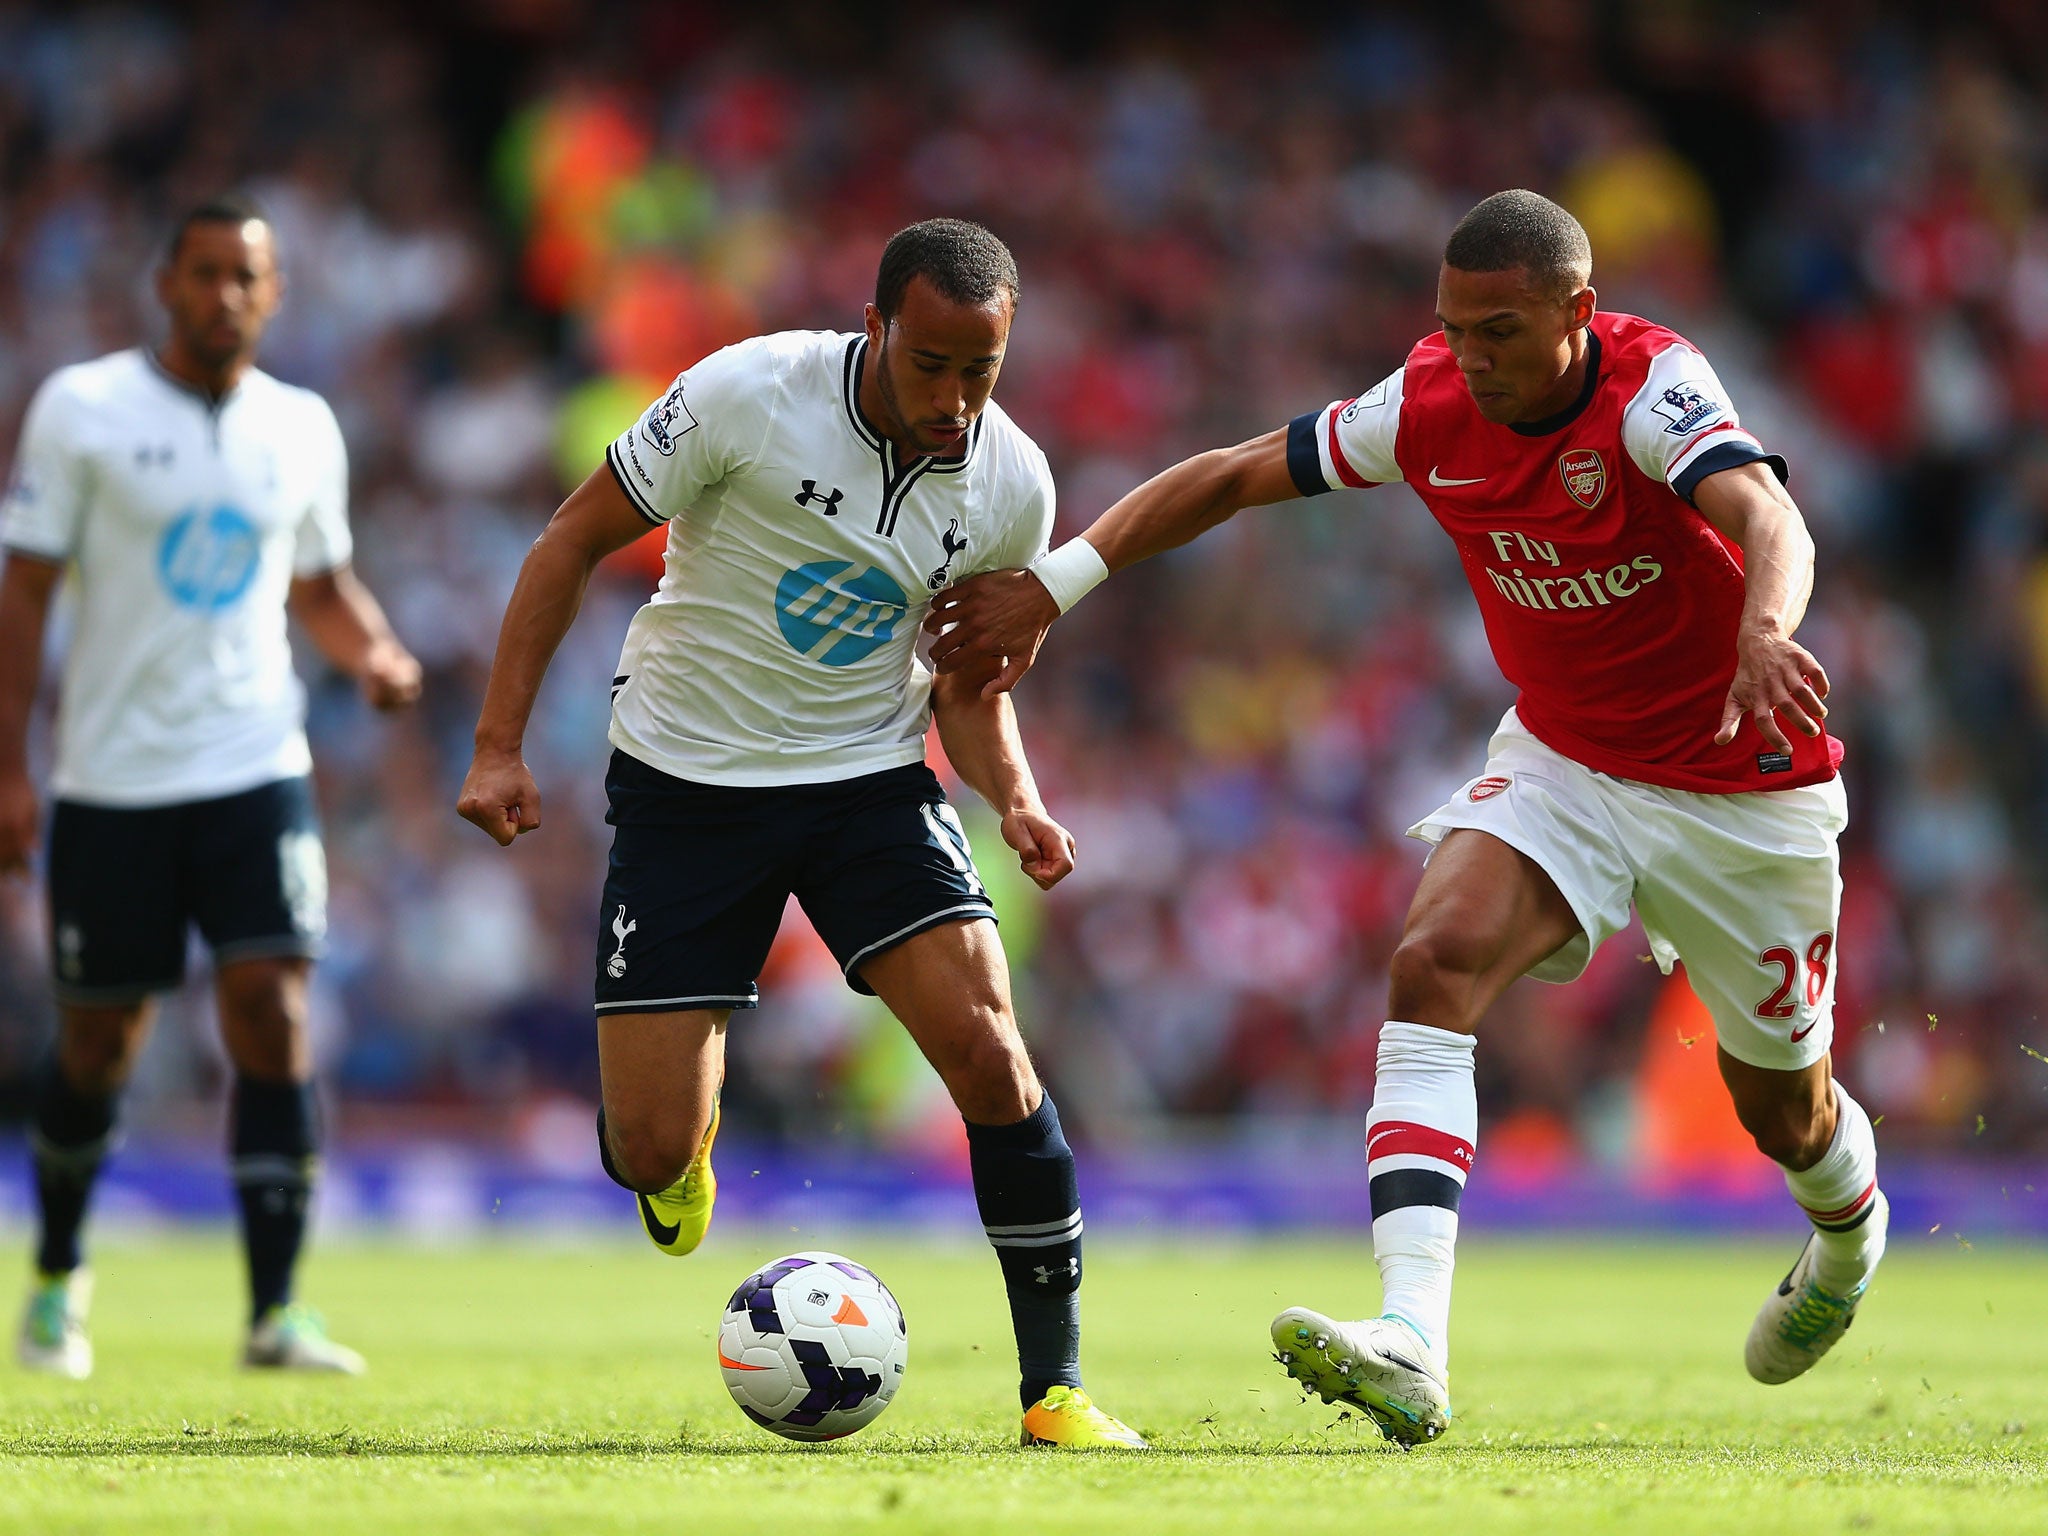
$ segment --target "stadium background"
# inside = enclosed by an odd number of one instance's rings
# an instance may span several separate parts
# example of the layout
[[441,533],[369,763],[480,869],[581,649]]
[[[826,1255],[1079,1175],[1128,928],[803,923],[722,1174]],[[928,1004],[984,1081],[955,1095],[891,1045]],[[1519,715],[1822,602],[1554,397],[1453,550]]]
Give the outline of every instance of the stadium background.
[[[1191,451],[1250,435],[1382,377],[1429,326],[1441,239],[1479,195],[1520,184],[1558,196],[1589,228],[1602,304],[1664,320],[1703,346],[1759,434],[1787,456],[1821,556],[1805,639],[1829,666],[1850,784],[1837,1058],[1927,1199],[1978,1190],[1985,1223],[2048,1231],[2048,1199],[2020,1181],[2048,1145],[2048,970],[2041,759],[2048,710],[2048,11],[2009,3],[1399,5],[1242,17],[1227,7],[989,7],[962,21],[838,8],[475,0],[437,5],[0,6],[0,450],[48,370],[156,334],[147,276],[168,217],[224,185],[249,188],[273,211],[290,288],[261,363],[333,401],[350,441],[358,565],[428,669],[420,710],[381,720],[305,655],[332,880],[332,951],[317,978],[317,1033],[340,1188],[329,1204],[441,1228],[499,1210],[594,1211],[590,990],[610,669],[659,556],[644,545],[606,567],[552,673],[527,742],[549,820],[507,857],[451,813],[502,604],[531,536],[616,430],[682,365],[757,330],[856,325],[886,235],[934,212],[982,219],[1016,248],[1026,291],[999,397],[1053,459],[1067,537],[1138,479]],[[1392,487],[1247,515],[1194,547],[1125,576],[1060,626],[1019,702],[1048,804],[1080,837],[1081,870],[1047,900],[1019,887],[986,818],[975,823],[1033,1042],[1068,1123],[1115,1178],[1173,1167],[1186,1191],[1240,1180],[1239,1212],[1273,1208],[1254,1170],[1354,1175],[1388,958],[1422,855],[1401,829],[1474,771],[1507,699],[1446,541],[1407,491]],[[1566,1220],[1640,1196],[1781,1203],[1712,1087],[1711,1032],[1630,934],[1574,987],[1517,987],[1479,1053],[1486,1185]],[[957,1120],[908,1044],[793,917],[733,1044],[731,1131],[780,1187],[813,1175],[907,1215],[905,1173],[957,1179]],[[136,1139],[108,1201],[220,1212],[218,1059],[203,985],[172,1000],[128,1104]],[[39,891],[0,886],[0,1114],[18,1125],[49,1026]],[[23,1157],[0,1176],[0,1219],[27,1218]]]

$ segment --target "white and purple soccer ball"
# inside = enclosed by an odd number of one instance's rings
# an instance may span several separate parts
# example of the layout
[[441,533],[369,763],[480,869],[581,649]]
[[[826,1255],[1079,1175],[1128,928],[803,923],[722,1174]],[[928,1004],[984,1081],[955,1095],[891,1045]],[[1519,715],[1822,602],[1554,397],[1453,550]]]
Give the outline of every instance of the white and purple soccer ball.
[[832,1252],[804,1252],[776,1260],[747,1278],[731,1296],[720,1325],[718,1348],[721,1371],[728,1390],[745,1416],[774,1433],[796,1441],[825,1441],[850,1435],[875,1420],[889,1404],[901,1382],[907,1359],[907,1331],[901,1308],[883,1282],[865,1267]]

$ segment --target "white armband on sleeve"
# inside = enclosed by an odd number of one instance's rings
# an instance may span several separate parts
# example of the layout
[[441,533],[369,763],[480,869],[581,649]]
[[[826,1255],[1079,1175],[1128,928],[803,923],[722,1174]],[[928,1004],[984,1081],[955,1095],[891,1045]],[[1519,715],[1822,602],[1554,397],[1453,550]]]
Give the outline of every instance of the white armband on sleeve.
[[1084,537],[1075,537],[1041,557],[1028,568],[1043,584],[1063,614],[1110,574],[1109,570],[1098,551]]

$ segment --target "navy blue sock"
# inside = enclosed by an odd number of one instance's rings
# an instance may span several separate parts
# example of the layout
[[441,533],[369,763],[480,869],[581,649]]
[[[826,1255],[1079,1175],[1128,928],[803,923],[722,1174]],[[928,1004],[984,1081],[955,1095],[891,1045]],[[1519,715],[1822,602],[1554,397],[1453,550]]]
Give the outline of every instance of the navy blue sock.
[[1053,1384],[1080,1385],[1079,1355],[1082,1222],[1073,1153],[1064,1137],[1054,1103],[1047,1094],[1036,1111],[1021,1122],[997,1127],[966,1122],[973,1182],[979,1213],[1003,1271],[1019,1353],[1021,1402],[1026,1408],[1041,1399]]
[[39,1272],[55,1275],[68,1273],[82,1263],[79,1236],[96,1177],[113,1140],[116,1097],[83,1093],[71,1084],[52,1054],[40,1072],[30,1139],[41,1220],[41,1232],[36,1261]]
[[293,1274],[304,1236],[310,1195],[317,1172],[317,1135],[314,1093],[309,1083],[267,1081],[238,1075],[233,1085],[230,1116],[232,1166],[250,1280],[252,1322],[290,1299]]
[[606,1118],[604,1109],[601,1105],[597,1113],[596,1127],[601,1166],[608,1177],[621,1187],[637,1194],[641,1192],[623,1178],[617,1168],[610,1151],[606,1129]]

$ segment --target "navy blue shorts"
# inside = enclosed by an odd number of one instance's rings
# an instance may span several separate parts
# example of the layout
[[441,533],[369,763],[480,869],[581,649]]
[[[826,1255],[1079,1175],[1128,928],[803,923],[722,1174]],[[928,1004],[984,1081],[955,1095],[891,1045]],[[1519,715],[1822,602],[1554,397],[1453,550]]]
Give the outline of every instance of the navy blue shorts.
[[52,964],[57,1001],[78,1006],[119,1006],[174,987],[183,979],[190,926],[196,924],[219,964],[264,956],[317,956],[326,931],[326,867],[310,780],[298,776],[225,797],[145,808],[117,808],[60,800],[54,805],[49,839],[48,878]]
[[595,983],[599,1014],[756,1007],[757,982],[790,896],[795,895],[855,991],[872,996],[858,969],[870,958],[941,922],[995,917],[971,860],[964,831],[933,773],[921,762],[835,783],[771,787],[714,786],[683,781],[615,750],[608,771],[609,821],[616,829],[600,913]]

